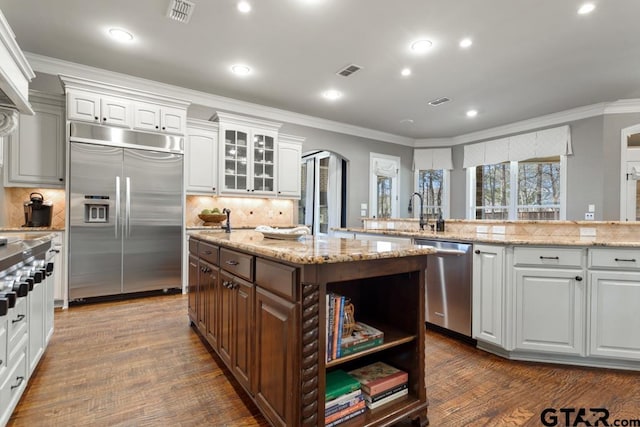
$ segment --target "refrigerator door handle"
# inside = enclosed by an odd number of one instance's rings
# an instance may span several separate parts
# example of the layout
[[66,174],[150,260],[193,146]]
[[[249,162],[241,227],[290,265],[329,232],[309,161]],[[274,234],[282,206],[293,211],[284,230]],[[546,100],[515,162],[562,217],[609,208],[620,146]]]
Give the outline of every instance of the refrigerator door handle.
[[118,236],[119,223],[120,211],[120,177],[116,175],[115,188],[115,194],[116,198],[115,205],[115,216],[114,214],[115,222],[115,237],[117,240]]
[[125,237],[130,237],[130,224],[131,194],[131,181],[130,177],[126,177],[125,192],[125,224],[126,232]]

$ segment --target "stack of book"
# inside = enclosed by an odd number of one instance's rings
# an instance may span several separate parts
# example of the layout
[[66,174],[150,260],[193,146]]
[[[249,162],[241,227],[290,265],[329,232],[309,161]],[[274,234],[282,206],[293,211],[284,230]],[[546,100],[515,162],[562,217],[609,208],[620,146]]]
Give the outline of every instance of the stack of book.
[[383,332],[369,325],[362,322],[356,322],[351,333],[347,336],[343,336],[345,297],[334,293],[327,294],[326,315],[326,328],[327,332],[326,351],[326,360],[329,361],[374,347],[382,344],[384,340],[384,336]]
[[363,396],[366,406],[370,409],[374,409],[407,395],[408,393],[408,373],[398,369],[383,362],[375,362],[375,363],[350,371],[349,374],[357,379],[360,383]]
[[349,374],[342,370],[336,370],[329,372],[326,376],[325,399],[325,427],[332,427],[351,419],[365,412],[366,408],[364,398],[359,381]]

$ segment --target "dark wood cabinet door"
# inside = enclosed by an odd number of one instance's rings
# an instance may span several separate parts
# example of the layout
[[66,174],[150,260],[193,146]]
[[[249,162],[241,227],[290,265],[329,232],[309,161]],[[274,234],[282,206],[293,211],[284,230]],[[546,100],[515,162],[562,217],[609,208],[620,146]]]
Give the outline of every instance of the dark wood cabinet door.
[[210,345],[216,350],[218,349],[219,323],[219,290],[220,286],[219,281],[219,267],[211,267],[211,271],[207,274],[207,282],[208,282],[206,326],[206,338]]
[[256,402],[274,425],[296,425],[296,419],[295,410],[299,393],[296,383],[295,374],[299,357],[297,353],[297,335],[298,314],[297,305],[257,286],[256,291],[255,329],[256,365],[254,386]]
[[219,317],[218,354],[230,370],[232,367],[231,356],[234,331],[233,326],[233,302],[234,290],[229,287],[229,284],[232,283],[233,276],[223,271],[220,271],[220,277],[219,281],[220,285],[218,296],[219,296]]
[[211,272],[215,269],[215,267],[201,259],[199,261],[199,280],[197,298],[197,320],[198,318],[197,326],[201,333],[206,337],[207,327],[207,320],[209,300],[210,276]]
[[254,354],[253,347],[253,317],[254,285],[235,276],[233,279],[234,303],[234,311],[233,318],[235,334],[233,344],[232,361],[234,374],[239,381],[248,391],[252,392],[251,383],[253,367],[252,363]]
[[199,270],[199,266],[197,257],[190,255],[189,258],[188,287],[188,314],[191,321],[194,325],[197,325],[197,302],[198,290]]

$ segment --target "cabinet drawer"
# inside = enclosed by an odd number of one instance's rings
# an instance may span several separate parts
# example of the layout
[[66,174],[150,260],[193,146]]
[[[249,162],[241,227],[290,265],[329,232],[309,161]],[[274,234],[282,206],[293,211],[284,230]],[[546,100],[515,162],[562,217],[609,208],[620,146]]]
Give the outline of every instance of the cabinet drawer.
[[17,343],[21,340],[23,336],[27,334],[28,325],[26,297],[16,299],[16,304],[13,309],[10,310],[8,314],[8,347],[10,352],[16,347]]
[[253,256],[237,252],[229,249],[221,248],[220,251],[220,267],[232,273],[249,281],[253,282],[253,268],[254,258]]
[[7,372],[8,362],[7,334],[7,316],[2,316],[0,319],[0,384],[2,383],[5,377]]
[[584,263],[583,259],[584,253],[584,249],[562,248],[540,248],[514,247],[514,265],[529,265],[551,267],[575,267],[582,268]]
[[271,291],[290,300],[296,301],[297,268],[283,265],[258,258],[256,261],[256,284],[263,288]]
[[218,265],[219,247],[208,243],[199,242],[198,253],[200,258],[201,258],[216,266]]
[[631,249],[617,248],[615,249],[589,249],[588,256],[589,268],[624,269],[640,269],[640,250],[636,249]]
[[27,385],[27,368],[26,345],[23,345],[20,352],[12,359],[10,369],[4,381],[0,383],[0,423],[1,425],[8,420],[16,405]]
[[198,254],[198,249],[199,241],[193,238],[189,238],[189,252],[195,256],[199,255]]

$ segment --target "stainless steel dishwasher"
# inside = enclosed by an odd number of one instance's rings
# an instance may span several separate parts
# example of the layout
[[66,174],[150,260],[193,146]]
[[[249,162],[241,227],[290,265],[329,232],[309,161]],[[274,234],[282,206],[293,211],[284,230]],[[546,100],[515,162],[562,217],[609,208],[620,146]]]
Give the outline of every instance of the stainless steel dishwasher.
[[427,264],[425,302],[426,318],[427,322],[466,336],[471,338],[472,258],[472,244],[447,241],[420,239],[415,239],[415,244],[433,246],[439,251],[435,254],[430,255]]

